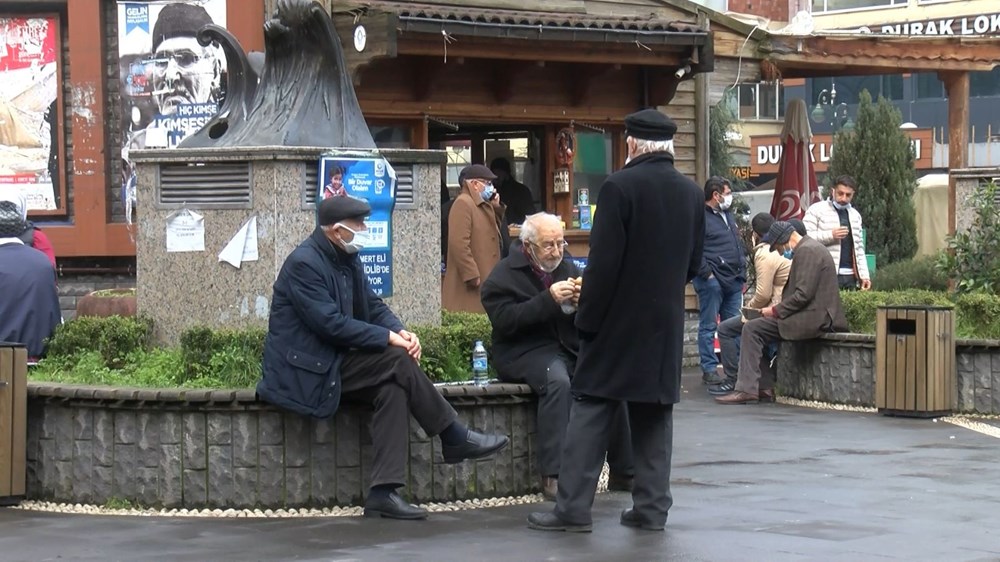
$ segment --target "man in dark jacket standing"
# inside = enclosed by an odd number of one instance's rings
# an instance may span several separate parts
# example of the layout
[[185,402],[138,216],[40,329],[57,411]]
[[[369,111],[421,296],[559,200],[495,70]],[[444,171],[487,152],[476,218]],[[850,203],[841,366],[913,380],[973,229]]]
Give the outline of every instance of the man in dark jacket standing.
[[419,367],[421,348],[417,335],[405,330],[400,321],[371,290],[357,254],[368,239],[364,220],[371,208],[364,200],[347,196],[324,199],[318,206],[319,227],[288,256],[275,282],[263,360],[263,376],[256,389],[260,399],[300,414],[326,418],[334,415],[344,394],[374,406],[371,428],[374,457],[371,480],[372,485],[365,502],[364,516],[422,520],[428,512],[404,501],[395,490],[405,483],[410,413],[429,435],[440,435],[444,462],[453,463],[490,456],[507,445],[507,436],[481,434],[458,423],[456,413]]
[[574,396],[562,459],[556,507],[550,512],[530,514],[529,527],[541,530],[590,532],[591,510],[614,415],[621,401],[627,402],[635,467],[632,508],[621,512],[620,524],[650,530],[663,530],[672,500],[669,489],[673,404],[679,401],[684,329],[684,296],[686,283],[696,275],[701,264],[704,221],[702,190],[674,168],[673,141],[676,125],[659,111],[647,109],[625,117],[628,157],[625,168],[609,176],[601,188],[576,320],[582,344],[572,386]]
[[773,223],[763,241],[771,245],[771,251],[791,256],[792,260],[788,278],[779,304],[761,310],[762,317],[747,321],[742,330],[738,376],[734,392],[715,398],[720,404],[739,404],[758,403],[761,387],[770,388],[774,381],[761,382],[762,371],[760,361],[766,346],[781,340],[798,340],[813,339],[824,333],[846,331],[847,323],[841,304],[836,269],[825,246],[807,236],[800,235],[790,222],[779,221]]
[[692,281],[699,300],[700,317],[698,335],[698,348],[704,384],[719,384],[725,380],[717,371],[719,363],[714,351],[714,340],[719,320],[725,321],[739,314],[742,303],[743,284],[746,280],[745,253],[735,218],[730,209],[733,197],[728,180],[714,175],[704,186],[705,208],[704,250],[699,275]]
[[[579,341],[574,323],[580,290],[578,269],[572,261],[563,259],[566,243],[559,218],[546,212],[527,216],[520,231],[520,239],[509,255],[496,266],[482,288],[482,302],[492,324],[493,363],[501,380],[529,384],[538,396],[537,427],[537,459],[543,494],[546,499],[555,500],[560,470],[560,460],[571,404],[570,386],[579,348]],[[618,416],[615,436],[608,458],[611,468],[609,490],[630,490],[633,471],[626,413],[623,405]]]

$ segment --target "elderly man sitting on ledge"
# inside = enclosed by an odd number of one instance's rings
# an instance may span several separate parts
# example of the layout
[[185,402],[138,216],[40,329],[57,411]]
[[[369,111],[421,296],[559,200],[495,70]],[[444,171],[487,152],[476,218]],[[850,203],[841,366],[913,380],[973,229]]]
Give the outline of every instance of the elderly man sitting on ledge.
[[822,334],[847,330],[847,322],[841,304],[836,270],[825,247],[809,237],[799,234],[790,222],[778,221],[773,224],[764,238],[765,243],[770,244],[772,252],[778,252],[792,257],[792,263],[780,304],[761,309],[761,317],[750,320],[743,326],[738,374],[734,392],[714,399],[721,404],[739,404],[758,403],[762,394],[769,399],[773,398],[773,380],[761,380],[761,357],[766,347],[774,342],[813,339]]

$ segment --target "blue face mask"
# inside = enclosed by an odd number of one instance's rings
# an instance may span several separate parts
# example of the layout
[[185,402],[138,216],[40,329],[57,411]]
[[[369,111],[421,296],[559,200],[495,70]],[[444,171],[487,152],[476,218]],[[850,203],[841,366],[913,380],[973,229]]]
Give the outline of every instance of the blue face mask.
[[784,258],[791,260],[793,256],[794,251],[790,248],[789,248],[785,250],[784,250],[783,254],[782,254]]
[[496,192],[495,188],[492,183],[487,183],[484,188],[485,189],[481,192],[481,196],[484,201],[489,201],[493,197]]
[[831,200],[831,202],[834,208],[838,210],[843,210],[848,209],[852,206],[851,205],[850,203],[845,204],[841,204],[833,200]]

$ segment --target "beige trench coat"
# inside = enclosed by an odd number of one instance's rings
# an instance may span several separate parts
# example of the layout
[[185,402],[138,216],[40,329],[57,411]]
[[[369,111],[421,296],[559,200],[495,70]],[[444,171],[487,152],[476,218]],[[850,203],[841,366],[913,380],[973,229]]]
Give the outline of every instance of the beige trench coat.
[[501,258],[501,237],[499,229],[506,206],[494,207],[490,202],[482,201],[479,194],[465,186],[452,205],[448,219],[448,250],[446,271],[442,284],[442,305],[445,310],[485,313],[480,298],[480,287],[468,287],[467,282],[478,278],[481,285]]

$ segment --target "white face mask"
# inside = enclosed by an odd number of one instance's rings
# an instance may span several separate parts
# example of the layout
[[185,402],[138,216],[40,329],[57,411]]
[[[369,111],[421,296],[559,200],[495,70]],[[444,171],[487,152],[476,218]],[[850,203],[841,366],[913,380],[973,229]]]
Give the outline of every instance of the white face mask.
[[337,223],[333,227],[340,227],[352,233],[354,238],[349,242],[342,239],[343,248],[347,253],[354,254],[359,252],[370,243],[369,236],[367,231],[356,231],[341,223]]
[[733,200],[732,194],[723,196],[723,200],[720,204],[720,209],[724,211],[729,209],[731,207]]

